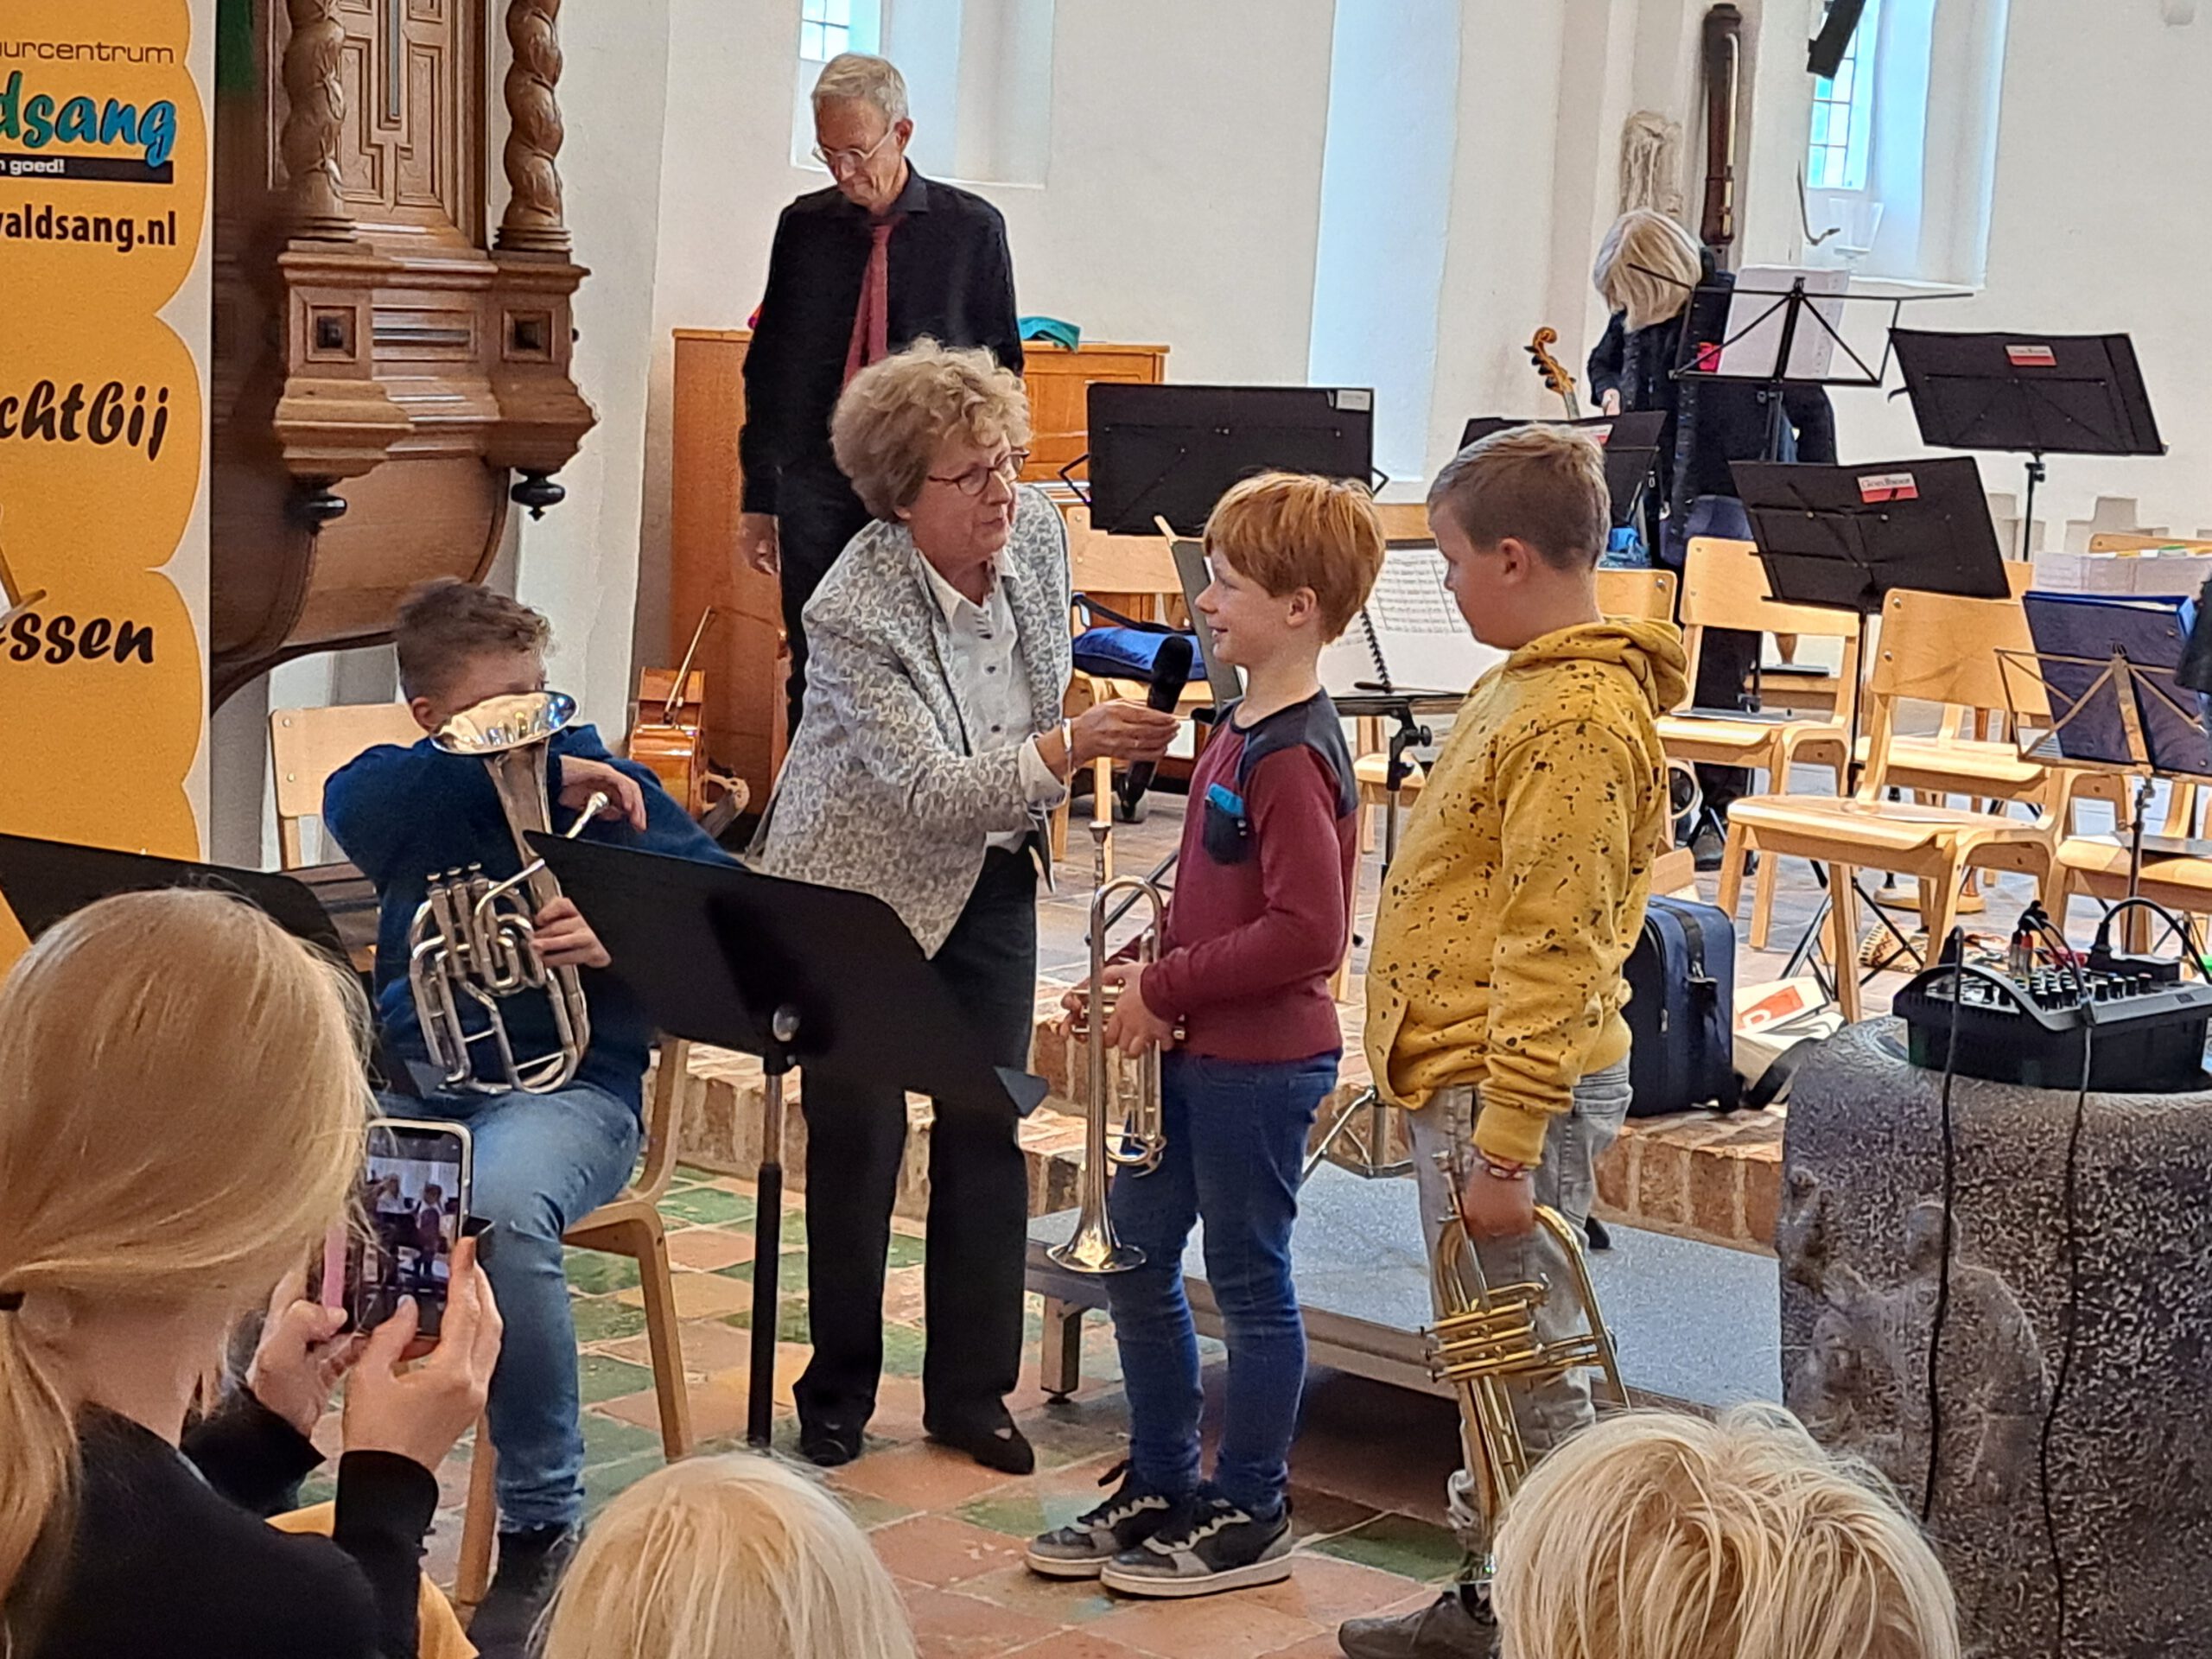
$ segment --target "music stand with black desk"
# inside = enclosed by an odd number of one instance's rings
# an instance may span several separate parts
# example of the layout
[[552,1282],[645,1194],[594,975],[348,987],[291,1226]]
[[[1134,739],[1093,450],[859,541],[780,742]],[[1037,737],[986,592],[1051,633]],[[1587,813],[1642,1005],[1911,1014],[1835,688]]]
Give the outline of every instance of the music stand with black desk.
[[964,1011],[932,971],[920,946],[891,907],[871,895],[763,874],[739,865],[695,860],[532,833],[528,838],[607,946],[614,972],[632,989],[654,1025],[673,1034],[760,1057],[765,1077],[761,1151],[757,1179],[747,1437],[757,1446],[770,1443],[779,1280],[785,1076],[796,1065],[962,1103],[986,1103],[1026,1116],[1046,1093],[1042,1079],[993,1065]]
[[[118,894],[176,887],[229,893],[257,906],[290,935],[316,948],[340,964],[350,965],[350,954],[340,929],[313,889],[292,875],[0,833],[0,893],[34,941],[55,924],[94,902]],[[380,1087],[410,1096],[420,1095],[416,1079],[378,1037],[372,1056],[372,1071]]]
[[1370,389],[1297,386],[1229,386],[1093,382],[1087,389],[1089,495],[1092,529],[1109,534],[1152,535],[1163,517],[1177,535],[1198,535],[1220,496],[1238,480],[1265,470],[1283,470],[1373,484],[1373,393]]
[[2142,456],[2165,454],[2129,335],[2058,336],[2014,333],[1954,334],[1894,329],[1891,340],[1923,442],[1942,448],[1998,451],[2027,455],[2020,556],[2031,556],[2035,494],[2046,475],[2045,454]]
[[2190,632],[2180,600],[2031,592],[2024,599],[2033,652],[1998,653],[2017,747],[2023,759],[2041,765],[2123,774],[2138,780],[2128,840],[2127,899],[2138,899],[2146,850],[2190,855],[2196,848],[2150,842],[2146,832],[2152,785],[2157,779],[2212,780],[2212,747],[2197,692],[2183,683]]
[[[1978,599],[2007,600],[2012,594],[1977,466],[1970,456],[1842,466],[1740,461],[1731,465],[1773,598],[1787,602],[1851,611],[1865,620],[1878,613],[1889,592],[1910,589]],[[1833,898],[1825,894],[1811,924],[1794,950],[1782,977],[1802,974],[1817,945]],[[1859,696],[1853,695],[1848,736],[1847,796],[1857,791]],[[1861,890],[1870,909],[1909,953],[1911,946],[1881,906]],[[1853,971],[1853,963],[1837,963],[1835,972]]]

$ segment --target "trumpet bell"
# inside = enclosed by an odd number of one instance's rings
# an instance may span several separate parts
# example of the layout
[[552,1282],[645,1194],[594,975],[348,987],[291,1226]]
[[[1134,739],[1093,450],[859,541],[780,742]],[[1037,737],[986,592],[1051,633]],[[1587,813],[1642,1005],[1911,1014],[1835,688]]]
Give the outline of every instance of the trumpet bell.
[[1107,1227],[1091,1224],[1086,1217],[1066,1243],[1048,1248],[1046,1254],[1055,1263],[1071,1271],[1089,1274],[1104,1275],[1123,1272],[1142,1266],[1147,1259],[1142,1249],[1119,1242]]

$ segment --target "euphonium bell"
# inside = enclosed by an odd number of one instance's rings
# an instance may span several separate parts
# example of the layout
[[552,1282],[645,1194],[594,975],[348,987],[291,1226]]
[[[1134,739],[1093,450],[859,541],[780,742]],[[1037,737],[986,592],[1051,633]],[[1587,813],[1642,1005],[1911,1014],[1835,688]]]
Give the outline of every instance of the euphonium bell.
[[1068,1241],[1047,1250],[1052,1261],[1075,1272],[1104,1274],[1142,1266],[1143,1251],[1116,1240],[1107,1207],[1109,1181],[1116,1167],[1141,1175],[1156,1166],[1166,1147],[1160,1051],[1152,1049],[1136,1062],[1136,1099],[1125,1104],[1117,1086],[1122,1070],[1111,1064],[1104,1035],[1120,988],[1101,983],[1108,961],[1105,944],[1113,900],[1124,893],[1149,903],[1153,919],[1139,944],[1136,960],[1140,967],[1156,960],[1167,903],[1159,887],[1141,878],[1132,876],[1105,881],[1095,892],[1090,916],[1090,973],[1084,1006],[1071,1030],[1086,1041],[1089,1087],[1084,1154],[1077,1224]]
[[[562,693],[539,692],[488,698],[452,717],[431,739],[448,753],[473,756],[485,762],[524,866],[518,875],[493,884],[477,865],[434,876],[410,928],[410,982],[427,1046],[449,1088],[489,1092],[550,1092],[573,1081],[590,1041],[589,1015],[576,968],[548,968],[535,944],[533,918],[562,892],[557,882],[528,845],[524,834],[550,829],[545,749],[575,715],[575,701]],[[505,998],[527,992],[543,993],[549,1000],[557,1043],[553,1052],[518,1059],[499,1006]],[[477,1078],[470,1046],[487,1039],[496,1051],[501,1084]],[[595,795],[568,833],[572,839],[601,810],[606,797]],[[471,1005],[484,1015],[484,1029],[471,1032],[463,1015]]]
[[1431,1376],[1452,1385],[1460,1398],[1463,1448],[1486,1526],[1494,1527],[1500,1508],[1521,1488],[1531,1464],[1514,1411],[1511,1384],[1542,1383],[1583,1366],[1601,1371],[1617,1404],[1626,1405],[1627,1396],[1617,1366],[1614,1340],[1603,1319],[1579,1236],[1557,1211],[1541,1205],[1535,1211],[1538,1234],[1552,1240],[1582,1313],[1585,1330],[1574,1335],[1546,1340],[1536,1334],[1535,1318],[1559,1288],[1543,1279],[1499,1287],[1490,1286],[1464,1223],[1456,1213],[1445,1221],[1433,1262],[1437,1306],[1445,1311],[1427,1332]]

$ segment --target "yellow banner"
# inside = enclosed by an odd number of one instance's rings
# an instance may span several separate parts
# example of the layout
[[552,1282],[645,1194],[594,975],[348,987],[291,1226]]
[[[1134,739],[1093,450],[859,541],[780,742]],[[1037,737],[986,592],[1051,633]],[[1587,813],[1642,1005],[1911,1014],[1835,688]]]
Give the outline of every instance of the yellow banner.
[[[10,594],[1,597],[0,743],[0,830],[193,858],[201,851],[194,766],[206,729],[205,396],[208,304],[206,249],[209,168],[206,92],[213,62],[213,0],[8,0],[0,9],[0,555]],[[22,934],[0,903],[0,966],[21,950]]]

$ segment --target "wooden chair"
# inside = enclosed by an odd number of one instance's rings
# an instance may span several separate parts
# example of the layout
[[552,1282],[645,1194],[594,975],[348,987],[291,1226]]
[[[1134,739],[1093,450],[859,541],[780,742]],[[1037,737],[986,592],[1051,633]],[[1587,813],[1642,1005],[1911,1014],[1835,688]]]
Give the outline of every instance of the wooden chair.
[[[2145,842],[2139,888],[2140,896],[2191,918],[2201,946],[2209,939],[2208,918],[2212,918],[2212,839],[2205,839],[2200,809],[2212,799],[2212,790],[2196,781],[2172,779],[2164,818]],[[2091,836],[2069,835],[2058,843],[2055,872],[2044,902],[2057,929],[2064,933],[2072,898],[2083,893],[2108,906],[2128,895],[2130,854],[2128,827],[2123,823],[2114,834]],[[2142,948],[2160,929],[2153,918],[2148,925],[2128,928],[2122,940],[2131,949]]]
[[[1694,764],[1738,767],[1766,773],[1770,795],[1789,794],[1793,766],[1825,765],[1832,772],[1838,797],[1847,791],[1851,715],[1860,675],[1861,620],[1850,613],[1787,603],[1772,599],[1765,571],[1752,543],[1699,537],[1688,546],[1681,610],[1689,679],[1694,686],[1708,627],[1838,640],[1841,651],[1840,706],[1831,718],[1783,721],[1685,709],[1658,718],[1657,730],[1670,758]],[[1777,863],[1770,858],[1762,863],[1755,887],[1751,942],[1764,950],[1769,939]],[[1742,879],[1742,870],[1724,863],[1720,890],[1729,908]]]
[[1597,594],[1600,613],[1608,617],[1654,620],[1671,620],[1675,616],[1678,579],[1672,570],[1656,567],[1642,569],[1599,569],[1596,573]]
[[2212,554],[2212,540],[2175,537],[2156,536],[2140,533],[2097,532],[2089,538],[2087,550],[2091,554],[2155,551],[2165,550],[2183,550],[2194,555]]
[[323,791],[329,776],[368,749],[383,744],[411,745],[423,734],[404,703],[385,703],[271,709],[269,716],[270,753],[279,838],[280,868],[292,870],[304,867],[302,820],[321,816]]
[[[2009,795],[2005,800],[2033,799],[2040,809],[2034,823],[1976,810],[1883,799],[1885,790],[1901,781],[1891,768],[1899,706],[1909,700],[1986,713],[2008,707],[1996,652],[2028,648],[2024,614],[2018,600],[1983,601],[1901,590],[1888,595],[1867,695],[1870,715],[1866,769],[1856,796],[1847,800],[1774,794],[1744,798],[1731,809],[1719,903],[1733,912],[1746,851],[1808,858],[1827,866],[1832,900],[1830,943],[1840,1010],[1848,1021],[1860,1018],[1854,873],[1860,868],[1892,871],[1917,880],[1927,938],[1938,941],[1948,933],[1962,877],[1975,868],[2027,872],[2048,885],[2069,795],[2064,785],[2044,779],[2040,793]],[[1986,798],[1988,792],[1978,784],[1954,791]]]
[[[692,1443],[689,1396],[665,1229],[658,1207],[672,1180],[677,1161],[683,1095],[687,1078],[690,1043],[671,1038],[662,1044],[645,1120],[645,1146],[641,1165],[634,1179],[614,1199],[584,1217],[563,1235],[567,1245],[630,1257],[639,1266],[652,1368],[665,1455],[671,1463],[689,1454]],[[457,1606],[472,1609],[481,1601],[490,1581],[497,1514],[494,1455],[486,1420],[477,1426],[454,1596]]]

